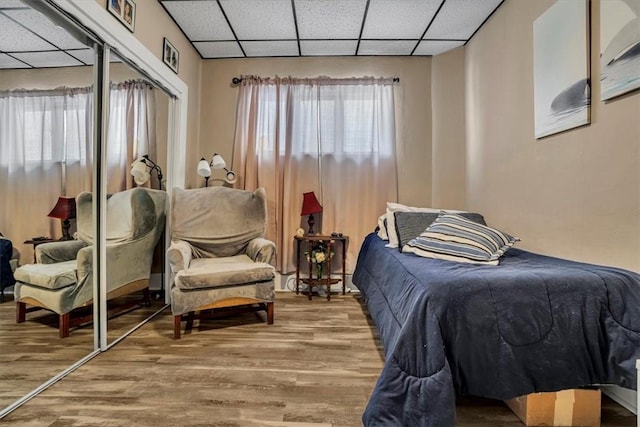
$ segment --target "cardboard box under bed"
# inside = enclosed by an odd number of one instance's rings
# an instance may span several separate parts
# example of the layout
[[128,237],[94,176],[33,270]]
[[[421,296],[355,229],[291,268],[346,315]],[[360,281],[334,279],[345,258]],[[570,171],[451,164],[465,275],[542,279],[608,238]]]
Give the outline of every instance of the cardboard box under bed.
[[599,427],[601,414],[601,391],[596,389],[570,389],[556,392],[540,393],[533,393],[505,401],[506,405],[528,426],[574,426]]

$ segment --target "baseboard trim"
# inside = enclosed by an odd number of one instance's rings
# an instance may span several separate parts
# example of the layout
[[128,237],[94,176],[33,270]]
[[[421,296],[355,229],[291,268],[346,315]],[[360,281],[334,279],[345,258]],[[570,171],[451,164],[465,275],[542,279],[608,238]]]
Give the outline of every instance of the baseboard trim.
[[605,386],[600,387],[603,393],[633,413],[638,415],[637,400],[637,392],[633,390],[624,388],[618,386],[612,385]]

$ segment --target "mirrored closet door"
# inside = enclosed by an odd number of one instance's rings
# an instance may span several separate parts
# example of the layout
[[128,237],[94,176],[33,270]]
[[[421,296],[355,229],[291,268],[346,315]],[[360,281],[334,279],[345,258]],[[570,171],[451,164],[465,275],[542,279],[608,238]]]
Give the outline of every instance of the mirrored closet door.
[[106,281],[100,284],[106,286],[107,304],[107,334],[109,345],[164,306],[163,282],[166,196],[167,145],[170,96],[149,78],[130,64],[116,52],[111,51],[109,69],[109,109],[107,117],[105,158],[106,186],[107,197],[106,204]]
[[12,246],[10,268],[21,281],[15,285],[3,276],[0,310],[0,410],[94,351],[94,325],[91,321],[95,296],[93,279],[73,274],[78,259],[83,259],[85,272],[93,269],[92,256],[85,248],[89,244],[78,235],[93,230],[93,202],[89,199],[88,205],[76,206],[76,200],[92,190],[94,112],[95,106],[95,43],[74,27],[65,25],[64,20],[53,20],[31,6],[33,2],[14,0],[0,0],[0,196],[0,231]]
[[[108,14],[99,2],[62,0],[0,0],[0,196],[0,231],[9,243],[19,252],[11,262],[21,280],[15,285],[2,286],[3,299],[0,303],[0,361],[4,368],[0,377],[0,416],[4,415],[75,368],[122,338],[164,307],[166,227],[162,200],[167,187],[184,186],[184,173],[188,87],[116,21],[103,20]],[[146,271],[134,277],[126,277],[125,271],[144,259]],[[50,279],[38,281],[29,276],[29,269],[44,269]],[[145,208],[143,216],[133,216],[131,200]],[[120,242],[135,240],[135,250],[125,253]],[[145,289],[150,289],[150,296],[140,305]],[[116,246],[116,251],[107,256],[107,246]],[[127,192],[136,193],[123,204]],[[119,261],[132,254],[123,267]],[[74,308],[71,317],[60,316]],[[122,287],[110,287],[114,283],[126,284]],[[70,263],[50,269],[61,262]]]

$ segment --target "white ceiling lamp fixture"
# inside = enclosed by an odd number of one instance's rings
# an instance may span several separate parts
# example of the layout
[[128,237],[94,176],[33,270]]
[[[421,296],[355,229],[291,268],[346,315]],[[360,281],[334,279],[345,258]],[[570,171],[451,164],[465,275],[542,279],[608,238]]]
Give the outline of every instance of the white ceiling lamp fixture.
[[215,153],[212,158],[211,162],[207,162],[204,157],[198,162],[197,171],[198,175],[205,178],[205,187],[208,187],[208,181],[212,174],[212,169],[225,169],[225,176],[224,181],[232,186],[237,180],[237,176],[235,172],[231,170],[227,169],[225,161],[221,155]]

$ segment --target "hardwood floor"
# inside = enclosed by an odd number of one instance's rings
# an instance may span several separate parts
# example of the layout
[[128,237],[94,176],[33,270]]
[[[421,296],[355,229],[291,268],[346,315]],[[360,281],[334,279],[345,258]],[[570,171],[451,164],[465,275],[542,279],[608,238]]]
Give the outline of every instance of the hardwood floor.
[[[69,337],[60,340],[58,333],[58,315],[45,309],[28,313],[24,323],[16,324],[16,305],[9,294],[5,303],[0,304],[0,408],[4,408],[90,353],[93,349],[93,324],[89,323],[73,328]],[[117,338],[164,305],[157,301],[152,301],[152,307],[140,307],[108,320],[108,337],[109,343]],[[116,304],[128,297],[124,297],[113,301]]]
[[[278,293],[275,307],[275,325],[266,326],[263,313],[248,313],[222,319],[213,319],[198,323],[179,340],[173,340],[172,316],[168,309],[111,350],[100,355],[2,420],[2,424],[26,426],[205,426],[245,427],[256,426],[342,427],[362,425],[361,415],[383,365],[383,355],[378,336],[357,296],[336,296],[329,302],[321,298],[308,299],[301,295]],[[461,397],[457,406],[457,426],[523,426],[501,401]],[[607,399],[603,399],[603,426],[635,426],[635,416]]]

